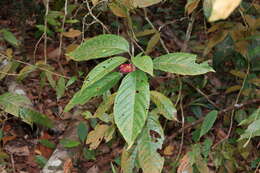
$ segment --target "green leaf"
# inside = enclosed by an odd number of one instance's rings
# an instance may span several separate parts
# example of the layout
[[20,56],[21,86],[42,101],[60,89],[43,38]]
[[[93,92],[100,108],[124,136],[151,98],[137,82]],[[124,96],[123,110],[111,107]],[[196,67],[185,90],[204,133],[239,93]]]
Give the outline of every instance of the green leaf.
[[200,137],[201,137],[207,133],[212,127],[213,126],[215,121],[216,121],[218,113],[218,111],[214,110],[210,112],[206,115],[206,116],[202,124],[201,130],[200,133]]
[[0,108],[4,110],[4,111],[22,119],[25,122],[29,124],[36,123],[50,128],[53,127],[53,123],[52,122],[47,116],[36,111],[31,108],[31,104],[32,105],[30,101],[27,97],[23,95],[15,94],[7,92],[1,95],[0,96]]
[[121,160],[121,167],[123,171],[123,173],[133,173],[133,169],[134,169],[137,156],[137,147],[132,147],[132,148],[128,150],[125,147],[122,153]]
[[18,75],[17,80],[22,80],[26,77],[27,77],[28,74],[36,70],[38,68],[35,66],[26,66],[20,70]]
[[52,73],[51,73],[47,71],[46,70],[45,74],[49,83],[53,89],[56,89],[56,82],[53,78]]
[[112,162],[111,163],[112,173],[117,173],[116,170],[116,169]]
[[80,145],[80,142],[78,141],[76,141],[68,139],[62,139],[60,142],[63,146],[67,148],[71,148],[76,147]]
[[95,150],[91,150],[87,148],[84,148],[83,151],[83,155],[86,160],[91,160],[95,161],[96,159],[95,154]]
[[159,113],[163,115],[166,118],[170,120],[177,120],[176,115],[177,115],[177,111],[172,102],[170,99],[161,93],[156,91],[151,91],[151,101],[155,103],[158,109]]
[[36,155],[35,157],[35,161],[42,169],[44,167],[47,162],[47,159],[44,157],[40,155]]
[[18,47],[20,43],[13,34],[13,33],[7,30],[8,29],[3,29],[2,31],[4,40],[5,40],[12,45],[16,47]]
[[87,125],[83,122],[80,122],[77,128],[77,133],[81,142],[84,143],[86,139],[88,133],[88,129]]
[[111,58],[102,62],[99,64],[89,72],[87,76],[84,81],[83,87],[81,88],[85,88],[91,85],[101,79],[106,75],[112,71],[117,67],[126,61],[127,61],[127,59],[123,57],[114,57],[112,58]]
[[240,122],[239,126],[245,125],[249,125],[250,124],[256,120],[260,119],[260,108],[259,108],[251,114],[248,118]]
[[53,124],[51,120],[45,115],[39,112],[35,111],[31,109],[25,108],[20,108],[19,111],[19,116],[23,119],[29,119],[34,123],[50,128],[54,127],[53,126]]
[[260,125],[260,119],[259,119],[257,120],[256,120],[250,124],[243,134],[240,136],[239,140],[245,139],[247,138],[251,138],[256,136],[260,136],[260,128],[259,123]]
[[56,145],[54,145],[56,144],[46,139],[42,139],[38,141],[44,146],[49,148],[54,149]]
[[148,117],[147,123],[139,139],[137,144],[138,150],[138,160],[142,169],[144,173],[161,173],[163,166],[164,162],[164,158],[158,153],[158,150],[162,148],[162,146],[164,139],[164,135],[163,130],[158,120],[158,116],[154,116],[150,115]]
[[77,92],[66,106],[64,110],[64,112],[68,112],[71,109],[76,105],[79,104],[83,105],[84,104],[92,98],[96,96],[102,95],[105,92],[110,89],[118,82],[121,77],[121,74],[117,72],[111,72],[98,81],[86,88],[82,88],[81,90]]
[[153,63],[152,59],[148,56],[135,56],[137,57],[133,57],[132,60],[133,64],[138,68],[143,71],[151,75],[152,77],[153,75]]
[[206,158],[207,158],[210,152],[211,147],[213,143],[213,141],[211,139],[207,138],[204,142],[203,144],[202,153],[205,159]]
[[83,43],[77,48],[73,51],[68,54],[68,56],[72,59],[76,61],[85,61],[93,59],[101,58],[110,56],[122,53],[128,52],[129,50],[129,43],[122,37],[116,35],[108,34],[103,34],[105,35],[100,35],[93,38],[89,39]]
[[64,95],[66,87],[65,86],[66,82],[64,78],[62,77],[60,77],[57,83],[56,89],[57,99],[58,100]]
[[3,72],[1,73],[0,74],[0,81],[7,75],[5,74],[9,74],[8,73],[12,68],[13,64],[12,61],[10,61],[6,59],[4,59],[2,60],[0,56],[0,65],[1,63],[0,68],[0,72]]
[[70,78],[66,84],[66,88],[73,84],[76,80],[77,82],[77,78],[78,77],[74,76]]
[[150,97],[149,85],[146,74],[141,71],[137,70],[130,73],[123,79],[118,91],[118,93],[115,99],[114,108],[114,116],[115,122],[119,130],[130,147],[134,144],[136,138],[140,133],[146,121],[149,107]]
[[162,71],[174,73],[184,75],[196,75],[203,74],[209,72],[214,72],[214,70],[209,66],[207,62],[204,62],[200,64],[195,63],[197,55],[192,54],[188,53],[171,53],[159,57],[153,60],[154,64],[154,69],[162,70]]

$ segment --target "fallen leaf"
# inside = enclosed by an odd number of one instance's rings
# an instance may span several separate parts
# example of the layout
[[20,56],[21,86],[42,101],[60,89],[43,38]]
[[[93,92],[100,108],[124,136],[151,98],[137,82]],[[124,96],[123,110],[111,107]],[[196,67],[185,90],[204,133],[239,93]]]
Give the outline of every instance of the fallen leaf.
[[30,152],[28,146],[15,146],[15,144],[11,145],[5,145],[4,147],[5,151],[6,151],[11,154],[18,156],[29,156]]
[[63,169],[64,173],[70,173],[73,166],[72,161],[69,157],[65,162],[63,166]]
[[17,137],[15,136],[4,136],[2,139],[4,145],[9,141],[11,141],[15,139]]
[[163,150],[164,155],[168,155],[168,156],[173,154],[174,150],[175,149],[173,145],[169,145],[165,147],[164,152]]
[[241,2],[241,0],[204,0],[204,4],[203,8],[206,15],[207,16],[209,21],[212,22],[222,19],[226,19],[234,10]]
[[98,167],[95,165],[93,166],[89,169],[88,170],[86,173],[99,173],[100,172]]
[[190,164],[190,160],[188,154],[185,154],[181,160],[180,159],[180,164],[177,170],[177,173],[193,173],[192,165]]
[[105,136],[106,132],[109,128],[109,126],[107,125],[103,125],[97,124],[99,125],[96,125],[95,129],[90,132],[87,137],[86,144],[90,144],[89,148],[92,149],[96,149],[98,147],[102,140]]
[[76,30],[72,28],[71,29],[70,28],[68,32],[63,32],[62,35],[69,38],[74,38],[80,36],[82,32],[78,30]]

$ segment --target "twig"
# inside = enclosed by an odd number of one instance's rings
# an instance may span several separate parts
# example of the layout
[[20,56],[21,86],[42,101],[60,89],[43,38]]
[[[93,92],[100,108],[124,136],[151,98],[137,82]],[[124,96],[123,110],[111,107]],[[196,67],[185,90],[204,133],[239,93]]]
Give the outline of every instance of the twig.
[[44,61],[46,65],[47,63],[47,24],[49,9],[49,0],[46,0],[46,10],[45,14],[44,29]]
[[181,137],[181,141],[178,153],[176,159],[176,161],[178,161],[181,155],[182,149],[183,149],[184,137],[184,133],[185,133],[184,129],[185,121],[183,107],[182,100],[183,98],[181,97],[182,93],[182,81],[179,75],[178,76],[178,81],[180,86],[179,93],[178,97],[180,97],[180,102],[181,118],[182,126],[181,130],[182,128]]
[[[259,103],[260,103],[260,99],[255,99],[239,104],[235,104],[228,107],[220,111],[219,110],[218,116],[223,116],[224,113],[225,115],[225,113],[233,110],[240,109],[248,105]],[[201,117],[200,119],[196,120],[196,121],[186,125],[184,128],[180,129],[175,133],[174,133],[171,135],[167,137],[167,141],[169,141],[173,139],[179,135],[181,132],[182,134],[182,130],[186,130],[199,124],[203,121],[205,117]]]
[[64,71],[64,70],[62,66],[60,61],[62,52],[63,35],[63,33],[65,25],[67,13],[67,8],[68,0],[65,0],[64,9],[64,15],[62,23],[62,26],[60,36],[59,48],[58,57],[58,64],[60,68],[61,69],[63,74],[65,74]]
[[[155,27],[149,19],[147,15],[147,12],[145,8],[144,7],[143,11],[144,9],[145,19],[149,24],[152,28],[153,30],[154,28],[157,32],[161,32],[155,28]],[[160,38],[160,42],[163,48],[166,52],[168,55],[169,51],[161,37]]]
[[40,43],[44,36],[44,34],[42,34],[42,35],[38,41],[37,42],[34,49],[33,58],[34,63],[36,63],[36,54],[38,47],[39,43]]
[[219,110],[221,109],[215,104],[217,103],[215,103],[211,100],[210,99],[205,93],[198,88],[196,87],[192,84],[186,80],[184,78],[184,82],[191,86],[193,88],[199,93],[206,98],[209,103],[213,105],[213,106]]
[[[237,95],[235,102],[234,106],[235,105],[238,105],[239,100],[243,90],[248,76],[250,71],[250,64],[248,58],[247,59],[247,64],[248,62],[247,67],[246,76],[244,77],[243,82],[238,94]],[[233,125],[235,110],[234,108],[231,113],[230,123],[228,133],[225,138],[224,138],[214,145],[213,148],[214,148],[218,145],[222,143],[224,141],[228,139],[231,134],[232,129]]]
[[86,6],[87,4],[87,9],[89,10],[89,14],[96,22],[100,24],[103,28],[104,29],[109,33],[111,33],[105,24],[101,21],[92,13],[92,9],[90,7],[88,0],[85,0]]
[[16,172],[15,167],[14,159],[13,158],[13,154],[11,154],[11,159],[12,169],[13,173],[15,173]]
[[193,25],[195,20],[195,13],[192,13],[191,19],[188,25],[188,27],[186,31],[185,41],[184,42],[181,49],[182,52],[186,52],[187,51],[188,43],[190,39],[192,30],[193,29]]
[[[51,71],[47,69],[37,66],[33,65],[29,63],[14,59],[11,60],[14,61],[15,61],[25,65],[31,66],[36,68],[50,73],[54,75],[62,77],[66,79],[70,79],[70,77],[65,76]],[[6,58],[9,58],[7,56],[1,53],[0,54],[0,55]]]

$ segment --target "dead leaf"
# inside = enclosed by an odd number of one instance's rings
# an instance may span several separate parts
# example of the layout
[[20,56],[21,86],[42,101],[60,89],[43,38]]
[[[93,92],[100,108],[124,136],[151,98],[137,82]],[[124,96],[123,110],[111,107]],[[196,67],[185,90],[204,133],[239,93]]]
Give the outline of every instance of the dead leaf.
[[71,29],[70,28],[68,32],[63,32],[62,34],[66,37],[70,38],[74,38],[80,36],[82,32],[78,30],[76,30],[72,28]]
[[234,85],[226,89],[225,94],[227,94],[237,91],[241,89],[241,85]]
[[98,4],[100,0],[92,0],[93,7],[94,6]]
[[204,4],[208,4],[210,6],[204,6],[204,8],[211,9],[211,11],[208,19],[211,23],[212,22],[222,19],[226,19],[238,6],[241,2],[241,0],[205,0]]
[[11,141],[15,139],[16,138],[15,134],[14,136],[4,136],[2,139],[4,145],[9,141]]
[[160,33],[158,32],[156,32],[151,38],[148,43],[147,46],[146,50],[146,54],[150,54],[148,53],[152,52],[156,45],[160,40]]
[[200,1],[201,0],[188,0],[185,6],[185,11],[186,11],[188,15],[192,13],[197,7]]
[[99,168],[95,165],[93,166],[89,169],[88,170],[86,173],[99,173]]
[[97,124],[99,125],[96,125],[95,129],[93,130],[88,134],[86,144],[90,144],[89,148],[92,149],[96,149],[98,147],[102,140],[105,136],[106,133],[109,128],[109,126],[107,125],[102,124],[104,125]]
[[175,149],[173,145],[169,145],[165,147],[164,152],[163,150],[164,155],[168,155],[168,156],[173,154],[174,150]]
[[119,17],[127,17],[127,9],[122,6],[121,5],[114,2],[110,3],[109,2],[109,7],[113,13],[114,14]]
[[137,37],[140,37],[150,35],[156,33],[154,32],[158,32],[154,29],[146,29],[146,30],[135,33],[136,38]]
[[73,166],[72,161],[69,157],[65,162],[63,166],[63,169],[64,173],[70,173]]
[[207,46],[203,53],[204,56],[208,54],[212,49],[215,46],[219,43],[223,41],[226,37],[228,35],[229,31],[225,30],[221,31],[220,31],[212,36],[209,40],[207,44]]
[[193,173],[192,165],[190,164],[190,160],[188,154],[185,154],[181,160],[180,159],[180,164],[177,170],[177,173]]
[[150,6],[158,3],[162,1],[163,0],[132,0],[133,2],[133,6],[136,7],[142,8]]
[[7,152],[17,156],[29,156],[30,152],[28,146],[16,146],[16,144],[12,144],[14,145],[5,145],[4,148]]

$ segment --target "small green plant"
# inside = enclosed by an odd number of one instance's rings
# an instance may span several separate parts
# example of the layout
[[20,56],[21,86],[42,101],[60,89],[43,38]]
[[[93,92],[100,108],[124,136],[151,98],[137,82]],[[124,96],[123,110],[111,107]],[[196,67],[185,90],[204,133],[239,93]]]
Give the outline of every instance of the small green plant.
[[[111,140],[116,127],[120,132],[127,144],[122,154],[121,165],[124,172],[131,172],[135,165],[137,159],[141,167],[144,172],[148,172],[151,170],[157,170],[153,172],[161,172],[163,167],[164,159],[156,150],[161,149],[164,139],[164,134],[163,129],[158,120],[158,115],[162,115],[169,120],[177,120],[176,116],[177,112],[171,100],[160,92],[156,91],[150,91],[149,80],[148,75],[154,76],[153,70],[160,70],[166,72],[182,75],[198,75],[215,71],[205,62],[198,64],[196,62],[196,55],[188,53],[170,53],[153,59],[148,56],[140,54],[129,59],[121,56],[112,57],[102,62],[89,72],[84,81],[82,88],[77,92],[66,106],[64,111],[67,112],[77,105],[82,105],[88,102],[92,98],[98,96],[105,95],[123,78],[117,92],[106,97],[97,109],[94,115],[87,116],[90,118],[98,118],[102,121],[110,124],[97,124],[94,130],[88,134],[86,143],[89,144],[91,149],[96,149],[103,138],[107,141]],[[72,59],[76,61],[84,61],[101,58],[109,57],[118,54],[125,53],[129,53],[129,43],[123,38],[116,35],[106,34],[95,37],[84,42],[76,49],[67,55]],[[156,109],[150,109],[150,100],[156,105]],[[119,66],[119,72],[115,70]],[[113,104],[113,111],[110,110]]]

